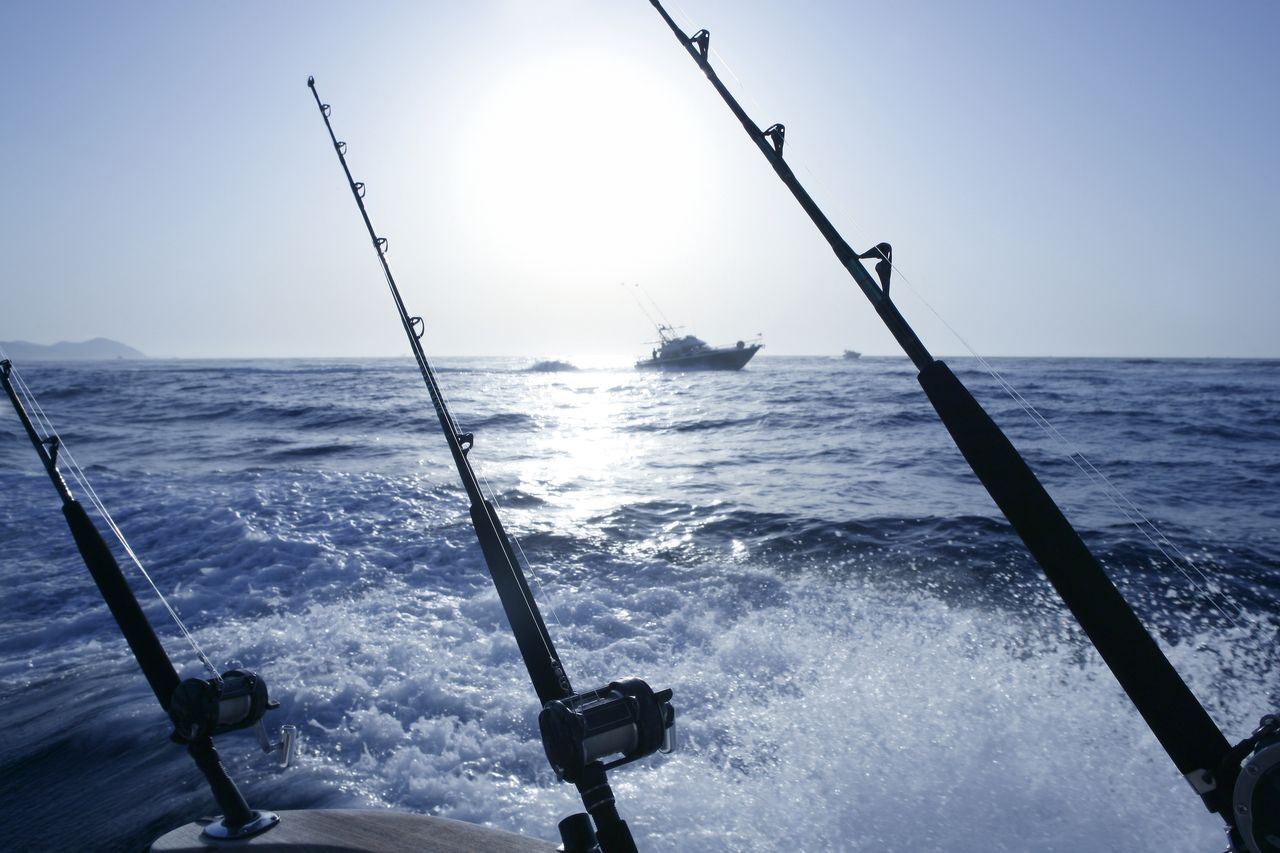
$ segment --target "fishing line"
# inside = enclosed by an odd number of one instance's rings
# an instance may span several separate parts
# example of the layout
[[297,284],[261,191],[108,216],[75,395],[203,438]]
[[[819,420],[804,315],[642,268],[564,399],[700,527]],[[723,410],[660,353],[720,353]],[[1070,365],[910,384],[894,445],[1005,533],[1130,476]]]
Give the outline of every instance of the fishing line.
[[[507,535],[518,554],[520,560],[531,575],[551,614],[553,621],[562,633],[564,629],[555,608],[553,598],[548,592],[533,562],[529,560],[517,535],[507,530]],[[472,466],[472,471],[476,476],[483,493],[497,508],[505,509],[495,490],[482,472],[477,472]],[[455,434],[463,434],[453,413],[455,409],[443,387],[435,380],[436,390],[455,429]],[[527,610],[532,615],[538,612],[536,605],[521,592]],[[557,656],[544,640],[543,645],[550,657]],[[511,570],[513,577],[519,578],[519,567],[512,565]],[[558,656],[563,658],[563,653]]]
[[[1209,574],[1179,548],[1142,510],[1011,383],[952,326],[913,283],[908,275],[890,258],[890,267],[907,289],[979,363],[1003,390],[1044,433],[1054,440],[1070,461],[1084,474],[1091,484],[1105,495],[1117,511],[1183,576],[1196,592],[1234,627],[1242,627],[1237,618],[1245,621],[1256,627],[1258,623],[1226,592],[1217,593],[1221,601],[1206,587],[1213,582]],[[863,229],[838,199],[833,203],[840,214],[861,237]],[[818,183],[823,184],[801,159],[798,165]],[[1203,584],[1189,573],[1188,568],[1200,577]],[[798,158],[788,157],[788,163]],[[1236,614],[1227,613],[1228,608]]]
[[[913,283],[904,271],[890,258],[890,267],[907,289],[985,369],[1001,388],[1045,434],[1054,440],[1067,457],[1111,503],[1173,567],[1179,571],[1197,593],[1235,627],[1242,627],[1237,617],[1256,627],[1258,623],[1227,592],[1219,592],[1221,603],[1207,587],[1212,581],[1208,573],[1186,554],[1109,478],[1081,451],[950,324]],[[838,199],[833,203],[840,214],[861,237],[863,229]],[[802,160],[799,164],[815,181],[822,184]],[[1203,585],[1188,572],[1188,568],[1201,578]],[[1228,606],[1235,616],[1227,612]]]
[[[554,605],[554,597],[548,591],[532,561],[528,558],[519,539],[515,534],[508,532],[508,537],[512,542],[524,567],[528,570],[537,586],[539,594],[543,596],[544,602],[552,617],[553,621],[563,637],[565,630]],[[500,502],[495,491],[483,474],[478,474],[483,488],[488,494],[491,501],[499,508],[506,509]],[[534,605],[530,604],[531,610]]]
[[[124,552],[150,586],[200,661],[209,671],[217,682],[221,683],[221,677],[175,609],[164,595],[125,537],[69,448],[55,429],[16,366],[11,364],[11,376],[25,406],[36,415],[36,421],[45,443],[51,439],[56,443],[58,458],[66,460],[66,469],[73,479],[81,488],[90,503],[121,545]],[[0,347],[0,357],[7,359],[7,354]]]
[[1234,627],[1245,627],[1223,608],[1228,604],[1237,617],[1256,627],[1258,622],[1248,615],[1229,593],[1221,592],[1222,605],[1207,587],[1198,582],[1186,569],[1191,568],[1207,585],[1212,582],[1208,574],[1189,557],[1117,486],[1044,415],[960,335],[933,307],[911,283],[903,273],[902,281],[913,294],[957,339],[992,377],[1002,389],[1046,435],[1053,439],[1091,483],[1105,494],[1111,503],[1173,567],[1177,569],[1198,593]]
[[[426,330],[425,318],[410,316],[395,282],[387,258],[390,241],[377,235],[364,203],[365,185],[354,180],[346,158],[347,143],[338,141],[330,121],[331,107],[321,101],[313,78],[308,78],[308,83],[376,253],[404,329],[461,478],[471,500],[471,514],[482,549],[488,541],[505,550],[505,560],[486,553],[485,559],[494,580],[536,690],[546,699],[561,691],[571,693],[568,681],[522,571],[510,540],[497,518],[492,494],[486,499],[482,485],[467,457],[474,440],[472,436],[463,433],[422,347],[421,340]],[[529,632],[517,626],[517,613],[534,630],[547,657],[542,662],[531,658],[521,640]],[[480,512],[487,518],[483,531],[477,516]],[[520,594],[518,603],[511,597],[513,589]],[[502,583],[498,583],[498,574],[504,572],[502,565],[506,567]]]
[[623,282],[619,284],[632,295],[635,302],[651,325],[657,326],[658,325],[639,298],[634,288],[638,288],[638,283],[633,284],[632,289],[628,289],[627,283]]
[[[527,557],[518,538],[515,534],[508,532],[507,535],[518,553],[520,559],[531,575],[539,590],[546,600],[554,622],[560,630],[564,630],[552,601],[534,565]],[[415,356],[421,369],[430,373],[432,382],[456,435],[462,435],[462,430],[455,417],[452,403],[444,389],[435,377],[435,372],[426,361],[425,353],[419,358],[415,347]],[[482,473],[478,473],[472,468],[486,497],[497,507],[502,507],[496,492]],[[521,590],[521,595],[527,610],[532,616],[538,613],[535,603],[529,600]],[[549,657],[558,657],[543,639],[543,646]],[[388,282],[395,296],[399,296],[398,291],[392,279],[388,278]],[[519,567],[511,566],[511,573],[514,578],[519,578]],[[423,327],[425,336],[425,320]]]
[[[554,622],[560,630],[564,630],[552,601],[534,565],[527,557],[518,538],[514,533],[507,532],[507,536],[514,546],[524,566],[529,572],[545,600]],[[434,377],[434,372],[425,362],[425,354],[419,364],[431,372],[434,386],[446,413],[455,430],[455,434],[463,434],[453,414],[454,409],[443,388]],[[472,468],[483,493],[497,507],[502,507],[496,492],[482,473],[478,473]],[[526,596],[521,587],[521,596],[526,609],[534,617],[538,612],[535,604]],[[557,658],[555,651],[542,639],[542,645],[550,658]],[[511,575],[518,580],[520,570],[518,566],[510,566]]]
[[[526,558],[518,540],[516,536],[507,531],[507,537],[515,546],[524,562],[525,566],[533,576],[540,589],[544,588],[533,567]],[[517,584],[523,602],[530,616],[536,617],[539,613],[535,604],[524,591],[522,585]],[[496,496],[482,474],[478,476],[483,490],[489,492],[489,500],[497,507]],[[561,659],[564,655],[558,655],[540,634],[540,640],[549,658],[554,659]],[[510,565],[510,572],[513,578],[517,580],[521,577],[519,565]],[[553,607],[548,603],[557,625],[563,632],[563,627],[560,623]]]
[[[757,114],[765,112],[763,106],[758,102],[728,61],[718,50],[714,45],[709,45],[709,51],[744,91],[751,104],[756,108]],[[672,4],[684,19],[687,30],[692,31],[697,30],[698,26],[678,2],[672,0]]]
[[[913,284],[899,266],[889,259],[890,266],[907,288],[988,372],[998,385],[1046,435],[1053,439],[1094,487],[1100,489],[1111,503],[1165,559],[1171,565],[1178,570],[1195,591],[1233,626],[1243,627],[1238,620],[1243,620],[1256,627],[1258,623],[1225,591],[1213,593],[1206,587],[1213,582],[1209,574],[1187,555],[1152,521],[1137,506],[1128,496],[1072,443],[1020,392],[1006,379],[942,316]],[[820,186],[826,185],[811,171],[789,133],[787,142],[790,153],[786,162],[802,169]],[[737,74],[714,46],[710,51],[744,91],[748,100],[759,110],[763,109]],[[841,218],[852,225],[852,230],[860,235],[864,231],[838,198],[833,203]],[[696,27],[679,3],[673,3],[690,27]],[[1191,572],[1195,573],[1204,583],[1198,582]]]
[[649,300],[650,304],[662,319],[667,328],[674,334],[676,329],[669,319],[647,290],[639,282],[635,282],[635,288]]
[[[1196,592],[1234,627],[1243,627],[1237,619],[1241,619],[1256,627],[1258,623],[1226,592],[1217,593],[1221,601],[1206,586],[1213,582],[1208,573],[1186,554],[1109,478],[952,326],[913,283],[903,269],[890,259],[890,267],[907,289],[979,363],[1003,390],[1044,433],[1054,440],[1066,456],[1111,503],[1173,567],[1179,571]],[[865,231],[838,198],[833,203],[840,215],[860,237]],[[800,157],[788,156],[788,163],[795,162],[820,185],[824,185]],[[1203,585],[1188,572],[1188,568],[1201,578]],[[1228,608],[1236,614],[1227,613]]]
[[[641,290],[638,282],[633,284],[629,291],[637,305],[650,323],[658,332],[660,340],[654,343],[666,343],[668,331],[673,339],[675,335],[675,330],[650,296],[650,301],[663,319],[666,325],[661,324],[654,320],[652,316],[637,294],[637,290]],[[627,288],[626,283],[621,283],[621,287]]]
[[[454,414],[454,408],[444,389],[440,384],[421,347],[421,339],[415,330],[386,261],[385,250],[379,253],[386,281],[399,311],[403,326],[416,344],[412,348],[421,373],[427,381],[429,391],[438,410],[444,413],[456,437],[464,434]],[[517,583],[525,609],[536,622],[538,614],[537,606],[524,593],[523,587],[519,582],[521,569],[517,566],[509,566],[510,574]],[[511,540],[542,593],[546,595],[545,588],[533,565],[525,555],[517,537],[508,532],[507,537]],[[495,506],[499,505],[496,493],[482,474],[477,474],[468,459],[467,465],[478,479],[478,483],[487,497]],[[553,660],[559,656],[548,644],[546,638],[539,634],[539,638],[548,657]],[[563,631],[554,606],[547,602],[554,620],[559,628]],[[422,332],[425,336],[425,320],[422,320]]]

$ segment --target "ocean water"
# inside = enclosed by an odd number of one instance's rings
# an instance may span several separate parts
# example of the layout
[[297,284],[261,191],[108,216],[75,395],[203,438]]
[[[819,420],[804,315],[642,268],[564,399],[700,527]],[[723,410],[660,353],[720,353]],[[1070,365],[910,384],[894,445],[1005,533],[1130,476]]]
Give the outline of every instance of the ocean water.
[[[740,373],[651,374],[620,365],[561,370],[519,359],[440,359],[440,378],[463,428],[477,434],[471,461],[495,493],[506,528],[520,539],[551,634],[579,690],[630,674],[675,690],[680,748],[612,773],[620,809],[646,851],[1220,851],[1226,841],[1082,637],[937,422],[906,360],[761,357]],[[282,705],[267,722],[298,726],[303,747],[293,767],[278,769],[245,732],[219,738],[220,753],[254,807],[379,807],[443,815],[555,839],[558,819],[581,808],[572,787],[555,782],[536,735],[537,705],[469,527],[466,503],[418,375],[410,360],[343,361],[180,361],[18,365],[23,375],[154,578],[216,664],[259,670]],[[1280,361],[1007,360],[995,365],[1194,562],[1191,584],[971,359],[950,362],[1025,453],[1231,741],[1279,706]],[[76,554],[52,488],[7,404],[0,416],[0,846],[7,850],[130,850],[215,808],[184,751],[167,741],[168,727]],[[155,599],[134,583],[182,674],[200,676],[199,664]]]

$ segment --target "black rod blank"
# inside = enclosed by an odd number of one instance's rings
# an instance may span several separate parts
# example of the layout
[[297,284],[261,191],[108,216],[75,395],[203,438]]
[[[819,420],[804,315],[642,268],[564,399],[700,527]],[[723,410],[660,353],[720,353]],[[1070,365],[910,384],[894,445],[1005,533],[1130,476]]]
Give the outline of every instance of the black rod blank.
[[379,260],[407,337],[437,414],[444,436],[470,502],[470,514],[487,566],[532,682],[541,703],[573,696],[573,691],[521,568],[494,508],[484,496],[467,456],[474,438],[459,431],[420,342],[421,319],[409,316],[386,259],[387,241],[377,236],[364,204],[364,184],[354,181],[345,158],[345,143],[338,141],[329,120],[330,107],[320,101],[313,77],[308,82]]
[[[11,381],[11,362],[0,362],[0,379],[10,400],[63,502],[63,513],[84,562],[158,701],[161,707],[168,712],[172,695],[179,684],[179,676],[125,578],[117,561],[99,531],[89,518],[82,504],[72,496],[57,467],[55,443],[41,441]],[[228,827],[239,827],[248,824],[255,816],[222,764],[210,737],[202,736],[188,743],[188,751],[206,779]]]
[[[485,499],[467,456],[473,444],[473,436],[461,432],[436,381],[434,373],[422,349],[420,337],[424,325],[422,319],[409,316],[386,259],[387,241],[377,236],[363,202],[365,185],[354,180],[345,159],[346,144],[338,141],[329,120],[330,106],[321,102],[312,76],[307,80],[379,260],[414,355],[436,411],[445,438],[470,501],[470,515],[488,569],[541,705],[574,697],[574,691],[560,661],[510,541],[491,502]],[[636,853],[636,848],[627,823],[619,816],[603,765],[598,761],[589,766],[589,783],[579,780],[577,787],[595,824],[604,853]]]
[[[816,226],[919,371],[919,381],[960,450],[1057,591],[1179,770],[1185,775],[1207,771],[1229,776],[1198,787],[1208,807],[1234,825],[1230,799],[1236,770],[1219,767],[1230,748],[1225,738],[1169,661],[1006,436],[944,363],[933,359],[889,298],[887,284],[888,258],[874,250],[860,255],[849,246],[807,193],[782,157],[782,125],[761,131],[721,82],[709,61],[709,33],[704,29],[689,38],[656,0],[651,2]],[[878,286],[861,262],[860,257],[883,257],[882,285]]]

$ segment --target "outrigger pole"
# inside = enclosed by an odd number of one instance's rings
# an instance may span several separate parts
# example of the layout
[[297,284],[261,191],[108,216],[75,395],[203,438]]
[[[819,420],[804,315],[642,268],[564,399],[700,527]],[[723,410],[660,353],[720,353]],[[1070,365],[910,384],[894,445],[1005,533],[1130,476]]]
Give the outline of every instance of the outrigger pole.
[[[560,823],[567,853],[589,853],[598,839],[602,853],[633,853],[636,848],[628,827],[618,813],[605,771],[659,751],[671,751],[674,719],[670,688],[656,693],[639,678],[624,678],[597,690],[575,693],[559,658],[523,572],[493,504],[485,498],[468,458],[475,436],[462,432],[450,411],[421,345],[424,320],[408,313],[387,261],[388,242],[374,230],[364,203],[365,185],[354,180],[345,158],[346,144],[337,140],[330,122],[331,107],[321,102],[312,76],[307,80],[380,263],[404,329],[470,503],[470,516],[487,566],[542,709],[538,719],[545,751],[558,777],[575,784],[595,825],[595,834],[583,814],[575,815]],[[621,755],[606,763],[605,757]]]
[[281,744],[268,744],[260,722],[264,713],[279,706],[268,699],[266,683],[254,673],[236,669],[209,680],[194,679],[181,680],[127,582],[116,559],[82,505],[72,495],[58,468],[59,442],[56,435],[43,440],[32,423],[13,384],[11,361],[0,361],[0,380],[63,503],[62,510],[83,560],[162,708],[166,711],[175,727],[170,739],[185,746],[208,783],[223,816],[204,827],[203,834],[222,839],[246,838],[272,828],[280,821],[276,813],[252,810],[223,766],[213,743],[212,735],[258,725],[264,750],[282,749],[286,763],[292,743],[291,731]]
[[[785,127],[779,123],[761,131],[726,88],[709,62],[709,30],[703,29],[688,37],[657,0],[650,1],[828,243],[919,371],[918,380],[963,455],[1038,563],[1170,757],[1210,810],[1221,815],[1234,829],[1240,809],[1231,805],[1242,757],[1277,732],[1276,718],[1267,718],[1252,739],[1233,749],[1137,617],[1013,445],[946,364],[933,358],[890,299],[891,246],[884,242],[861,254],[850,247],[808,194],[783,157]],[[877,284],[861,261],[876,260]]]

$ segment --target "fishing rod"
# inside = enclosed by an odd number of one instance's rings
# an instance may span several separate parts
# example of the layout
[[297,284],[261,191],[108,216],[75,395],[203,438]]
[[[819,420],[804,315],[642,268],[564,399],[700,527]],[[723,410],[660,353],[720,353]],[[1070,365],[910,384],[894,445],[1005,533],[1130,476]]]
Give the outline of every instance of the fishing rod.
[[[636,289],[630,291],[638,307],[655,328],[660,337],[660,343],[665,344],[674,339],[676,330],[650,297],[650,301],[663,319],[661,323],[654,319],[635,292],[641,288],[638,282],[632,286]],[[623,283],[622,287],[626,288],[627,284]]]
[[[636,282],[629,291],[638,307],[646,317],[650,324],[661,331],[663,325],[654,319],[636,293],[636,289],[640,286]],[[622,288],[627,289],[626,283],[622,283]]]
[[674,337],[676,329],[664,312],[651,295],[639,282],[635,282],[635,288],[643,294],[657,313],[662,319],[662,324],[654,324],[659,328],[660,332],[664,328]]
[[254,726],[264,752],[281,751],[281,765],[288,764],[294,744],[294,728],[282,726],[280,743],[272,744],[261,721],[266,712],[278,708],[279,703],[269,699],[265,681],[252,671],[236,669],[218,675],[201,652],[200,657],[215,675],[209,679],[181,679],[127,582],[116,559],[81,503],[73,497],[57,466],[61,441],[53,431],[43,439],[28,415],[13,381],[16,377],[28,398],[35,402],[8,358],[0,362],[0,380],[62,503],[62,511],[85,564],[158,701],[174,725],[171,740],[184,745],[207,782],[223,815],[205,826],[202,833],[215,839],[239,839],[257,835],[277,825],[280,819],[275,813],[251,809],[227,772],[213,744],[213,736]]
[[387,262],[388,241],[376,233],[364,204],[365,184],[354,180],[345,157],[346,143],[338,141],[330,121],[331,107],[320,100],[313,76],[307,80],[374,248],[470,504],[470,516],[487,566],[542,709],[539,715],[539,728],[547,757],[558,778],[575,784],[591,819],[577,813],[559,824],[567,852],[590,853],[597,840],[603,853],[633,853],[636,848],[628,826],[618,813],[606,771],[659,751],[670,752],[673,747],[674,712],[671,689],[655,692],[640,678],[623,678],[598,689],[575,694],[552,641],[519,562],[492,502],[485,497],[467,456],[475,443],[473,433],[464,433],[451,413],[420,341],[426,329],[422,317],[409,315]]
[[[961,452],[1041,568],[1174,763],[1206,805],[1229,824],[1235,850],[1280,851],[1280,716],[1268,715],[1251,737],[1232,747],[1198,701],[1011,442],[946,364],[933,358],[889,297],[893,248],[885,241],[860,254],[849,246],[799,182],[783,155],[786,128],[780,122],[761,130],[722,83],[709,61],[710,32],[704,28],[690,36],[681,30],[658,0],[650,1],[833,250],[919,372],[917,379]],[[874,261],[878,282],[872,278],[862,261]]]

